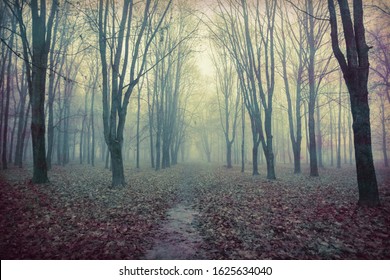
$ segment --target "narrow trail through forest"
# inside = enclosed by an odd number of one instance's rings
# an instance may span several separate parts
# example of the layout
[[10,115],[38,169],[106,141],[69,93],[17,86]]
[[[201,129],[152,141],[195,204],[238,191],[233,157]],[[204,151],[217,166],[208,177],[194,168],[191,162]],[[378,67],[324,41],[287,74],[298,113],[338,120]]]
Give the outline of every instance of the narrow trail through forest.
[[177,202],[172,208],[167,211],[166,219],[160,227],[154,239],[154,244],[151,250],[148,250],[145,255],[145,259],[206,259],[206,252],[202,249],[204,241],[195,225],[199,212],[193,208],[193,200],[194,196],[193,191],[193,186],[198,183],[197,172],[192,172],[187,167],[182,174],[179,183]]

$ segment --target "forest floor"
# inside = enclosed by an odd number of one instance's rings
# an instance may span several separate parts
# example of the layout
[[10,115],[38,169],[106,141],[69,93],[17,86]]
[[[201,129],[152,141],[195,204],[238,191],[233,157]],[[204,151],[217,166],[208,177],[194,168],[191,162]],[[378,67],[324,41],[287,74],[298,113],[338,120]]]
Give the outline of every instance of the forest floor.
[[284,166],[277,169],[278,180],[268,181],[263,174],[253,177],[249,172],[241,173],[238,167],[230,169],[214,165],[188,163],[157,172],[150,169],[126,169],[127,186],[119,189],[109,189],[111,173],[103,168],[74,164],[65,167],[55,166],[49,173],[50,183],[42,185],[31,184],[31,168],[20,169],[15,167],[0,171],[0,259],[7,259],[390,259],[390,171],[380,166],[376,167],[381,201],[381,206],[376,208],[357,208],[358,197],[355,171],[352,166],[345,166],[341,169],[331,168],[321,169],[319,178],[310,178],[305,167],[301,175],[293,175],[291,167]]

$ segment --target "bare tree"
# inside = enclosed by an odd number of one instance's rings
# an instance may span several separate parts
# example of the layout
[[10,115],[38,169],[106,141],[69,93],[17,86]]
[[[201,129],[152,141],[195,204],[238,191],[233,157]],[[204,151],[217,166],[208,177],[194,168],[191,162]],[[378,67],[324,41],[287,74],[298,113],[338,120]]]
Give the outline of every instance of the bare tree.
[[370,69],[372,70],[375,77],[375,87],[380,86],[384,92],[389,104],[390,102],[390,48],[389,43],[390,39],[390,35],[387,30],[383,30],[378,27],[373,30],[368,32],[369,36],[375,46],[374,50],[372,54],[373,61],[373,65],[370,65]]
[[[260,0],[256,0],[251,7],[245,0],[241,1],[229,1],[227,5],[224,1],[218,1],[220,24],[214,23],[210,29],[223,47],[227,49],[235,65],[241,88],[244,95],[244,102],[250,117],[253,145],[252,153],[253,171],[253,175],[259,174],[257,161],[258,155],[258,147],[261,142],[267,165],[267,178],[272,179],[276,179],[274,161],[272,126],[273,97],[275,86],[274,30],[275,24],[276,5],[277,1],[266,1],[262,4]],[[265,12],[262,16],[260,13],[262,7]],[[264,126],[263,123],[263,116],[264,114]]]
[[371,83],[371,89],[375,92],[378,97],[379,101],[380,118],[382,139],[382,150],[385,167],[389,167],[387,151],[387,133],[386,124],[388,121],[388,117],[386,114],[386,107],[390,102],[390,55],[389,57],[390,48],[389,44],[390,38],[390,34],[388,30],[378,26],[371,30],[368,31],[369,39],[375,46],[372,52],[370,68],[373,72]]
[[[124,138],[123,134],[129,101],[133,90],[139,81],[140,77],[144,75],[146,62],[149,52],[150,45],[154,39],[171,4],[171,0],[163,4],[158,1],[150,0],[143,2],[134,2],[129,0],[125,0],[123,5],[118,5],[116,1],[108,0],[100,0],[98,12],[99,49],[102,67],[103,119],[105,140],[108,146],[111,156],[112,180],[112,187],[125,185],[122,152],[122,147]],[[111,69],[111,79],[109,76],[109,66]],[[121,15],[118,15],[118,11],[121,11]],[[108,101],[109,97],[111,100],[110,104]],[[133,41],[129,44],[132,37]]]
[[228,55],[225,48],[223,48],[216,51],[217,53],[213,57],[213,61],[216,71],[217,96],[219,113],[221,125],[225,137],[226,147],[226,154],[227,168],[232,168],[232,146],[235,140],[236,136],[237,121],[239,112],[240,95],[238,90],[239,86],[234,85],[235,78],[234,71],[234,65],[230,61],[225,59]]
[[343,28],[343,32],[346,46],[347,60],[340,48],[338,33],[336,8],[333,0],[328,0],[328,6],[330,18],[332,46],[333,52],[339,63],[349,92],[353,122],[353,127],[357,176],[359,195],[359,205],[364,206],[375,206],[379,205],[379,195],[372,154],[370,116],[368,98],[368,90],[369,60],[368,56],[369,48],[366,43],[363,16],[363,9],[362,0],[353,0],[353,22],[347,0],[338,0]]
[[[5,58],[3,62],[3,68],[7,64],[6,71],[7,75],[5,81],[2,75],[2,82],[0,88],[2,91],[5,98],[4,116],[2,121],[3,125],[2,154],[2,169],[8,169],[7,158],[7,147],[8,139],[9,121],[9,117],[10,99],[11,91],[13,80],[14,73],[13,72],[12,58],[13,54],[11,50],[12,49],[8,49],[6,53]],[[10,29],[11,31],[9,36],[9,40],[7,44],[10,47],[14,47],[14,36],[16,27],[16,23],[14,19],[15,18],[11,18],[10,23]],[[11,11],[7,11],[8,13]]]
[[[48,183],[45,144],[45,116],[44,112],[46,83],[48,56],[51,40],[53,23],[55,16],[55,12],[58,7],[58,0],[52,1],[48,18],[46,0],[31,0],[30,2],[17,0],[13,1],[7,0],[5,2],[10,9],[17,20],[23,47],[23,58],[25,62],[30,99],[32,110],[32,116],[31,129],[33,149],[33,176],[32,181],[35,183]],[[31,30],[31,41],[29,38],[27,29],[29,25],[25,21],[24,13],[27,8],[31,12],[32,17]]]
[[[302,99],[302,91],[304,84],[303,76],[306,60],[306,55],[305,48],[301,47],[307,44],[303,25],[304,17],[300,11],[296,11],[296,17],[298,26],[298,30],[294,29],[292,20],[289,15],[287,8],[281,5],[280,10],[280,32],[276,33],[278,41],[278,52],[283,69],[282,76],[284,82],[286,98],[287,98],[287,107],[289,126],[289,130],[290,138],[293,150],[294,164],[294,173],[301,173],[301,152],[302,130],[302,116],[301,109],[303,100]],[[290,83],[295,83],[295,95],[292,94]],[[288,65],[293,65],[293,74],[291,75],[288,71]],[[293,49],[294,50],[289,50],[287,47],[288,38]],[[291,36],[287,36],[286,29]],[[295,96],[295,103],[293,99]]]
[[[337,168],[341,168],[341,119],[342,109],[341,102],[342,84],[342,78],[340,73],[339,81],[339,85],[338,102],[338,108],[339,106],[338,115],[338,131],[337,144],[338,142],[337,149]],[[344,151],[345,149],[345,144],[344,146]]]
[[[56,15],[53,27],[53,33],[50,51],[49,52],[49,61],[48,61],[50,70],[48,88],[47,113],[47,141],[48,141],[46,158],[47,162],[47,166],[49,170],[51,169],[55,138],[55,127],[57,122],[61,122],[60,119],[55,120],[55,101],[61,103],[61,99],[56,99],[57,92],[61,90],[60,85],[60,80],[68,80],[68,82],[74,82],[67,79],[71,79],[63,74],[64,68],[65,60],[68,59],[67,54],[72,43],[79,37],[77,33],[71,31],[75,29],[77,21],[73,21],[68,17],[71,12],[71,5],[68,1],[62,4],[60,9],[56,9]],[[72,55],[70,61],[74,61],[78,56]]]
[[319,176],[318,169],[317,150],[316,146],[315,123],[314,115],[316,100],[316,96],[315,69],[315,54],[316,50],[314,29],[315,21],[311,15],[314,15],[313,0],[306,0],[307,12],[307,22],[305,25],[307,34],[309,50],[308,69],[309,94],[308,109],[308,119],[309,141],[310,165],[310,176]]
[[389,167],[389,164],[387,150],[387,132],[386,123],[388,119],[388,116],[386,116],[385,103],[385,99],[384,94],[379,93],[380,107],[380,120],[381,124],[382,140],[382,150],[384,163],[385,167]]
[[[192,49],[188,42],[194,33],[198,28],[196,23],[193,27],[189,13],[184,6],[178,5],[171,9],[169,13],[162,25],[158,35],[158,39],[153,46],[154,56],[150,57],[149,62],[151,65],[158,63],[153,70],[153,77],[148,77],[148,91],[150,134],[151,146],[154,139],[152,129],[154,127],[156,131],[155,135],[155,169],[168,168],[173,164],[177,163],[177,156],[180,146],[183,141],[185,127],[184,120],[185,112],[182,100],[186,98],[186,91],[185,84],[183,80],[187,64],[191,57]],[[152,145],[151,153],[154,149]],[[172,20],[175,16],[176,20]]]

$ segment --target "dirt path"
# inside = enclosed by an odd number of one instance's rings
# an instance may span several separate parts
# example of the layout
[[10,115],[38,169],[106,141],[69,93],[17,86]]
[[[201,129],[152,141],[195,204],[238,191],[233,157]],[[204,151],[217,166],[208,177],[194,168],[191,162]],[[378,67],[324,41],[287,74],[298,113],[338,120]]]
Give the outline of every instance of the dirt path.
[[145,259],[202,259],[206,258],[206,254],[202,248],[203,240],[198,231],[195,225],[197,215],[199,214],[192,206],[192,201],[193,195],[192,190],[192,186],[197,183],[196,176],[192,175],[197,173],[186,168],[183,173],[182,180],[178,183],[180,184],[177,204],[167,212],[167,218],[160,228],[154,239],[154,243],[153,248],[146,252]]

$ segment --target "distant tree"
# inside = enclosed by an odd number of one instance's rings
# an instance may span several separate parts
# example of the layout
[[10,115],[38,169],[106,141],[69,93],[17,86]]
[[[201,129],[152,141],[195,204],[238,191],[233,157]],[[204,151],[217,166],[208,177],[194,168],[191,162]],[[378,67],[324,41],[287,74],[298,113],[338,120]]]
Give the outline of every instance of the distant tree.
[[219,114],[221,126],[225,137],[226,147],[226,160],[227,168],[232,168],[232,146],[235,140],[236,136],[237,121],[240,107],[240,95],[235,84],[234,65],[228,58],[227,60],[228,55],[225,48],[219,48],[217,47],[217,53],[213,56],[213,60],[216,71],[216,75],[217,95]]
[[[15,157],[14,162],[15,166],[22,167],[23,165],[23,157],[24,145],[28,115],[25,111],[30,108],[30,104],[27,100],[27,94],[28,96],[27,87],[27,82],[25,78],[25,64],[21,69],[22,72],[20,76],[17,73],[16,78],[16,84],[19,94],[19,100],[18,121],[17,132],[15,152]],[[27,108],[25,107],[27,102]]]
[[[4,112],[4,116],[2,122],[3,127],[2,142],[2,169],[8,169],[7,156],[8,133],[9,129],[9,119],[10,97],[11,93],[13,86],[12,87],[14,73],[12,60],[13,54],[11,50],[12,49],[8,49],[5,55],[3,63],[4,70],[6,64],[6,80],[4,77],[5,72],[2,73],[2,81],[0,84],[0,88],[5,98],[5,103],[3,108]],[[11,32],[10,31],[9,39],[7,44],[10,48],[14,46],[14,37],[16,26],[14,18],[11,18],[10,24],[10,28]],[[7,11],[8,13],[11,11]]]
[[[302,92],[304,85],[304,69],[306,65],[306,51],[303,45],[307,44],[304,29],[303,27],[304,17],[300,11],[296,11],[296,23],[298,23],[298,31],[293,26],[293,21],[290,17],[286,6],[280,5],[280,29],[276,34],[278,45],[277,50],[280,60],[282,68],[282,76],[284,83],[285,91],[287,102],[287,108],[289,127],[289,133],[293,151],[294,163],[294,173],[301,173],[301,153],[302,131],[302,116],[301,109],[303,104]],[[292,74],[288,72],[288,66],[292,64],[293,65],[294,73]],[[292,52],[288,47],[288,41],[292,47]],[[295,90],[294,90],[290,83],[295,83]]]
[[[49,170],[51,169],[54,150],[56,127],[60,123],[64,121],[60,119],[55,108],[56,102],[60,107],[63,100],[62,100],[57,96],[61,90],[61,81],[67,80],[71,77],[64,76],[64,66],[68,60],[75,61],[79,57],[73,54],[70,58],[67,54],[72,44],[79,35],[74,31],[78,21],[72,21],[71,17],[72,13],[70,2],[65,2],[61,5],[61,9],[57,9],[53,27],[53,34],[49,54],[48,64],[50,69],[48,87],[48,97],[46,106],[47,112],[47,155],[46,153],[47,166]],[[68,82],[73,82],[69,80]]]
[[374,64],[369,66],[376,78],[375,87],[380,86],[384,93],[387,99],[388,103],[390,103],[390,33],[386,30],[382,31],[378,26],[376,29],[368,32],[370,38],[375,46],[372,56]]
[[334,54],[338,61],[342,71],[349,92],[353,122],[353,127],[357,176],[359,195],[359,205],[364,206],[376,206],[380,204],[374,165],[373,161],[371,139],[370,115],[368,99],[368,91],[369,61],[368,53],[370,48],[366,44],[363,16],[363,9],[362,0],[353,0],[353,22],[347,0],[338,0],[340,11],[346,48],[347,60],[340,49],[338,33],[336,7],[335,9],[334,0],[328,0],[328,6],[330,18],[332,47]]
[[371,83],[371,88],[376,94],[379,100],[380,120],[381,124],[382,140],[382,149],[384,164],[387,168],[389,165],[387,151],[387,130],[386,125],[389,119],[386,113],[386,108],[390,103],[390,35],[389,31],[378,26],[377,26],[372,30],[368,31],[369,38],[374,46],[370,68],[373,72]]
[[[267,179],[276,179],[273,146],[272,123],[273,99],[275,88],[275,20],[277,0],[268,0],[263,3],[259,0],[248,3],[244,0],[240,1],[235,1],[231,0],[226,2],[222,1],[218,1],[219,16],[220,23],[214,23],[210,30],[213,34],[220,42],[221,47],[226,48],[234,63],[239,80],[241,90],[244,97],[244,102],[250,119],[253,145],[252,150],[252,159],[253,175],[258,175],[258,149],[261,142],[267,166]],[[264,14],[259,13],[263,10]]]
[[378,93],[378,95],[380,102],[380,118],[382,137],[382,150],[384,163],[385,167],[389,167],[389,163],[387,151],[387,131],[386,124],[388,120],[388,116],[386,115],[385,104],[385,99],[384,94],[380,93]]
[[[337,144],[338,142],[337,149],[337,168],[341,168],[341,117],[342,109],[341,102],[342,84],[342,78],[340,74],[339,80],[339,84],[338,103],[338,109],[339,107],[338,114],[338,129]],[[346,148],[344,144],[344,152]]]

